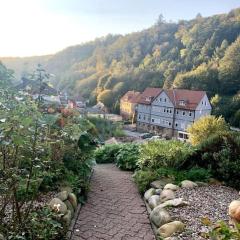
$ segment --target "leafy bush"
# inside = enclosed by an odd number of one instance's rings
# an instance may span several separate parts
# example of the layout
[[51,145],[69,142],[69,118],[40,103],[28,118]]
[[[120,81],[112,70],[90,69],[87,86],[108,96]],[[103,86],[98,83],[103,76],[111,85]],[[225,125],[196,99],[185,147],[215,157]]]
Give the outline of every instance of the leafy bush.
[[239,137],[237,134],[228,132],[228,133],[217,134],[211,137],[202,143],[199,147],[199,151],[201,156],[200,160],[198,164],[202,167],[210,169],[213,175],[217,177],[220,180],[222,180],[234,187],[239,187],[240,181],[240,146]]
[[137,185],[139,192],[143,194],[147,189],[150,185],[150,183],[158,178],[158,177],[157,173],[153,170],[146,169],[144,170],[139,170],[135,172],[133,176],[134,180]]
[[213,135],[217,133],[227,132],[229,129],[229,127],[225,121],[223,117],[216,117],[212,115],[209,115],[202,117],[195,122],[190,126],[189,126],[187,130],[190,136],[190,141],[193,145],[197,145],[199,144]]
[[145,144],[141,145],[140,152],[140,158],[138,162],[140,168],[148,167],[149,168],[156,169],[162,167],[169,168],[173,168],[180,169],[189,159],[194,153],[194,148],[189,145],[189,144],[174,140],[169,141],[165,141],[157,140],[155,141],[150,141]]
[[125,170],[135,170],[137,167],[137,163],[139,156],[139,145],[130,143],[126,144],[122,144],[116,155],[116,164],[120,169]]
[[31,239],[38,240],[46,240],[44,239],[53,240],[59,240],[66,239],[65,234],[66,227],[56,219],[59,219],[59,217],[57,214],[51,211],[46,207],[37,210],[31,213],[30,216],[29,220],[25,223],[25,225],[21,231],[22,232],[15,232],[14,229],[10,230],[7,234],[8,239],[21,240]]
[[120,145],[114,144],[108,144],[110,145],[105,145],[95,150],[95,158],[97,163],[114,163],[116,159],[116,156],[120,148]]
[[202,217],[201,222],[208,227],[212,228],[211,229],[209,232],[205,233],[205,232],[201,234],[204,238],[208,239],[221,240],[239,240],[240,238],[240,224],[235,224],[237,225],[233,228],[226,224],[226,222],[222,221],[218,221],[217,223],[213,223],[209,218],[203,218]]

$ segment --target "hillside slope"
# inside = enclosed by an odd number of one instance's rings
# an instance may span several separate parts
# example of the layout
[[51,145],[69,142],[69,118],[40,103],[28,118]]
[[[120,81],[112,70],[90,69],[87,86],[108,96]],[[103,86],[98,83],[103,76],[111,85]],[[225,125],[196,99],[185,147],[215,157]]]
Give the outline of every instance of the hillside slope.
[[[156,24],[148,29],[123,36],[119,35],[115,36],[111,35],[88,43],[70,47],[52,56],[43,57],[38,59],[48,71],[56,75],[55,83],[59,88],[67,90],[75,94],[80,93],[94,102],[97,98],[103,101],[113,110],[117,109],[120,96],[129,89],[142,90],[148,86],[172,88],[171,87],[206,90],[211,97],[215,96],[212,101],[215,113],[224,115],[235,126],[240,125],[240,97],[237,93],[240,89],[240,8],[231,11],[227,14],[215,15],[211,17],[204,18],[199,15],[194,19],[189,21],[182,20],[177,23],[167,23],[160,18]],[[5,59],[1,59],[7,66],[16,70],[13,59],[11,64]],[[29,59],[21,59],[22,63]],[[15,64],[19,69],[19,62]],[[36,62],[27,64],[31,66]],[[228,105],[232,106],[230,111]]]

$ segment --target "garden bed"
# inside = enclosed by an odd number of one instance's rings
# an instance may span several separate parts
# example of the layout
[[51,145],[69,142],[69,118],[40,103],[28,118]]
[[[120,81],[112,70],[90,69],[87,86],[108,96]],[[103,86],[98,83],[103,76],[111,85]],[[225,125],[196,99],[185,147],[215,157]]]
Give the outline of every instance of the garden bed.
[[197,240],[201,240],[205,239],[203,234],[211,230],[203,222],[208,222],[208,218],[211,222],[215,223],[220,220],[224,220],[227,224],[229,220],[228,211],[228,207],[231,202],[232,201],[239,198],[239,194],[235,189],[224,186],[216,185],[212,185],[208,186],[200,187],[189,189],[185,188],[181,188],[176,191],[176,198],[182,198],[190,204],[184,207],[174,208],[169,208],[169,212],[173,219],[180,220],[185,223],[186,227],[184,231],[180,234],[176,235],[177,239],[186,240],[192,239]]

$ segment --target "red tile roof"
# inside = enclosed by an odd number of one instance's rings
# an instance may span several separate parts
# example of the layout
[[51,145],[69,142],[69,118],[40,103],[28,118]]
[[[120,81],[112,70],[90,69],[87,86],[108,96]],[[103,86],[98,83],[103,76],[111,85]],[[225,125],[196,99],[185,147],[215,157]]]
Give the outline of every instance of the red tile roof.
[[146,104],[147,105],[151,104],[154,99],[161,93],[162,89],[160,88],[146,88],[142,94],[141,94],[139,98],[138,103],[142,104]]
[[121,101],[123,101],[133,103],[137,103],[141,93],[139,92],[132,91],[128,91],[121,99]]
[[[168,89],[170,90],[165,90],[166,93],[169,97],[172,102],[176,108],[184,109],[195,110],[206,93],[205,91],[199,91],[180,89]],[[179,104],[182,100],[184,105]]]

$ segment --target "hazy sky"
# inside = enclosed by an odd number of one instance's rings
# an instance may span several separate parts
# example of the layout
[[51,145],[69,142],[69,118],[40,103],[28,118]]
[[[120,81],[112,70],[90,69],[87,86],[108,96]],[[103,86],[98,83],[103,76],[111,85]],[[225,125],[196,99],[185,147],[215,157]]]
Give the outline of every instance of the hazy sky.
[[25,56],[49,54],[56,52],[68,46],[82,43],[110,33],[116,34],[118,33],[123,34],[144,29],[154,24],[161,13],[166,20],[171,20],[176,21],[180,19],[190,19],[195,17],[199,12],[204,16],[227,12],[236,7],[240,7],[240,0],[0,0],[0,56]]

